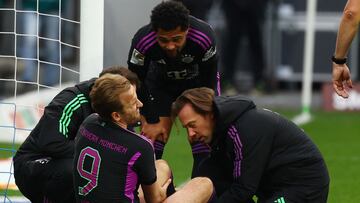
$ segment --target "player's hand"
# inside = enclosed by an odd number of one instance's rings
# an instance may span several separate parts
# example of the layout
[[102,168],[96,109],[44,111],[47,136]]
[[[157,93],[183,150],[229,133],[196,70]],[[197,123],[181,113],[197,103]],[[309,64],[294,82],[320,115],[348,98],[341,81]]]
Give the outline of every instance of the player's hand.
[[141,128],[142,134],[154,142],[155,140],[159,140],[165,143],[167,142],[171,128],[172,122],[170,118],[171,117],[160,117],[159,120],[159,122],[154,124],[147,123],[145,118],[142,118],[142,124]]
[[158,138],[158,140],[163,141],[161,142],[167,143],[169,137],[170,131],[171,133],[172,121],[170,117],[160,117],[160,122],[159,122],[162,127],[162,132]]
[[[164,200],[166,199],[167,195],[167,189],[170,184],[172,180],[170,177],[161,187],[161,196],[165,197]],[[164,202],[166,202],[165,200]]]
[[170,177],[168,180],[164,182],[164,183],[161,187],[162,189],[165,193],[166,194],[167,189],[170,184],[172,180]]
[[333,63],[333,67],[332,76],[333,87],[336,93],[340,96],[344,98],[348,98],[349,96],[348,92],[347,92],[346,88],[352,88],[352,82],[350,76],[350,72],[348,66],[345,64],[339,64]]
[[162,132],[161,127],[159,124],[160,123],[151,124],[146,122],[146,121],[145,117],[141,122],[141,134],[145,136],[153,142],[157,139],[156,138],[160,136]]

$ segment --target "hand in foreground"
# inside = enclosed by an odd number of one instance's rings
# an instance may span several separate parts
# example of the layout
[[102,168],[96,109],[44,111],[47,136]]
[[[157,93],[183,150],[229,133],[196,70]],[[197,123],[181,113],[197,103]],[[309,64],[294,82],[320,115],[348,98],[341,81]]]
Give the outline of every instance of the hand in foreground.
[[350,76],[350,72],[348,66],[345,64],[339,64],[333,63],[333,67],[332,76],[333,87],[336,93],[340,96],[344,98],[348,98],[349,96],[348,91],[345,89],[348,88],[352,88],[352,82]]

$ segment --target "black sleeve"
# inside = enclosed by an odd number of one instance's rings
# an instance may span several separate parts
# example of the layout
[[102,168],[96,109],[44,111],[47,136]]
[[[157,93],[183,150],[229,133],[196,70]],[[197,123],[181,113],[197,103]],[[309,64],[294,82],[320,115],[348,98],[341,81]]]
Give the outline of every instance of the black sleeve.
[[144,82],[148,71],[149,61],[145,54],[140,52],[140,51],[135,48],[135,47],[138,42],[138,40],[137,33],[132,40],[132,41],[128,56],[128,62],[127,60],[128,66],[128,67],[132,72],[136,73],[139,79],[143,84]]
[[218,63],[217,65],[218,61],[217,57],[216,55],[207,61],[200,64],[200,74],[201,86],[208,87],[214,90],[216,90],[217,80],[217,76],[218,68],[217,70]]
[[40,150],[45,154],[55,158],[72,158],[74,151],[74,138],[81,123],[84,119],[82,113],[81,105],[88,104],[87,100],[84,96],[80,96],[70,91],[64,90],[55,97],[52,101],[45,109],[44,114],[39,122],[38,126],[36,128],[37,132],[39,135],[38,142]]
[[208,36],[211,42],[211,44],[202,57],[200,64],[199,63],[200,69],[200,76],[201,86],[208,87],[215,90],[216,88],[217,75],[218,67],[218,57],[217,53],[215,36],[214,31],[212,31],[209,27],[210,31],[208,31]]
[[137,51],[136,46],[139,42],[141,38],[140,34],[144,28],[142,28],[137,32],[132,40],[131,46],[129,51],[128,60],[128,62],[127,60],[129,70],[130,70],[136,74],[141,82],[141,86],[137,89],[137,93],[140,101],[144,104],[144,106],[141,110],[141,114],[146,118],[149,123],[155,123],[159,122],[159,118],[155,116],[150,114],[152,109],[154,109],[152,103],[153,99],[145,82],[147,75],[149,67],[150,61],[149,57],[144,53],[141,53],[138,49]]
[[237,202],[246,202],[251,199],[257,190],[262,175],[268,161],[271,149],[271,144],[273,141],[273,135],[275,131],[274,125],[269,125],[266,119],[259,114],[257,109],[247,111],[237,122],[239,124],[234,126],[232,132],[233,138],[231,138],[233,145],[233,162],[234,170],[233,168],[234,181],[229,189],[220,196],[218,202],[224,202],[228,203]]
[[136,162],[134,166],[136,169],[137,173],[139,177],[139,183],[142,184],[149,185],[153,184],[156,180],[157,179],[156,174],[155,160],[154,151],[150,143],[145,142],[140,151],[141,155],[137,161]]

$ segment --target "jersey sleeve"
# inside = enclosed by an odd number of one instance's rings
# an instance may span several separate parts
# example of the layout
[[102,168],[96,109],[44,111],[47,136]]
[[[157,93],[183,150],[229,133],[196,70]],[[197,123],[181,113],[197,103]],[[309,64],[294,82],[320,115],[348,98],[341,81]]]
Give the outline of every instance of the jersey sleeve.
[[207,87],[214,89],[216,88],[216,83],[218,67],[218,56],[217,52],[215,34],[209,25],[206,34],[205,38],[209,45],[205,47],[207,48],[204,53],[201,60],[200,65],[199,63],[200,69],[200,77],[201,85]]
[[[148,71],[149,62],[149,58],[146,55],[147,52],[149,48],[150,47],[146,48],[147,45],[151,45],[152,44],[148,44],[147,40],[154,40],[155,34],[154,32],[149,33],[150,35],[143,34],[144,30],[144,28],[142,28],[135,34],[132,40],[130,50],[129,49],[127,64],[128,62],[128,67],[132,72],[136,73],[142,83],[145,79]],[[153,33],[152,35],[150,34]]]
[[216,55],[212,57],[212,58],[205,62],[202,62],[200,65],[200,77],[201,85],[205,87],[208,87],[215,90],[217,82],[218,62],[217,56]]
[[156,41],[156,35],[154,31],[149,31],[149,27],[145,26],[138,31],[133,37],[131,45],[128,56],[128,62],[127,60],[129,70],[130,70],[136,74],[141,82],[141,86],[137,89],[137,93],[139,98],[145,106],[141,110],[141,114],[146,118],[149,123],[156,123],[159,121],[158,117],[149,114],[152,112],[151,109],[154,109],[152,103],[153,99],[145,82],[149,68],[150,59],[147,53],[152,45],[153,46]]
[[140,184],[150,185],[154,183],[155,182],[157,178],[156,174],[155,161],[154,151],[151,145],[151,144],[144,140],[144,144],[141,151],[141,155],[135,165],[136,169],[138,173],[139,181]]
[[71,91],[64,90],[55,97],[52,101],[45,109],[44,114],[39,122],[37,127],[34,129],[39,136],[38,142],[40,150],[45,154],[47,154],[52,157],[58,158],[73,157],[74,149],[74,138],[76,135],[78,128],[83,120],[81,105],[87,104],[88,100],[82,95],[77,95]]
[[[260,182],[263,172],[270,157],[271,145],[273,138],[274,128],[269,125],[261,123],[265,123],[262,118],[257,112],[256,109],[249,111],[240,118],[241,120],[238,124],[231,127],[230,128],[227,135],[232,142],[233,154],[233,182],[228,190],[223,193],[219,198],[220,202],[246,202],[250,200],[256,192]],[[263,120],[260,124],[258,120]],[[255,122],[258,127],[255,127]]]

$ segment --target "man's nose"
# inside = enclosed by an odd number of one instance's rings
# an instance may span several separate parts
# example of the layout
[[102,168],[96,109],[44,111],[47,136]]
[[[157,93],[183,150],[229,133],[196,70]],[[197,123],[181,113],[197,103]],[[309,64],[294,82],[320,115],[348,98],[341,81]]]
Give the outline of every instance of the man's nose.
[[139,100],[137,100],[137,107],[139,108],[143,107],[143,103]]
[[188,136],[191,138],[195,138],[196,133],[195,132],[194,130],[190,129],[188,129]]
[[170,50],[174,50],[176,47],[174,43],[173,42],[169,42],[166,47],[166,49]]

